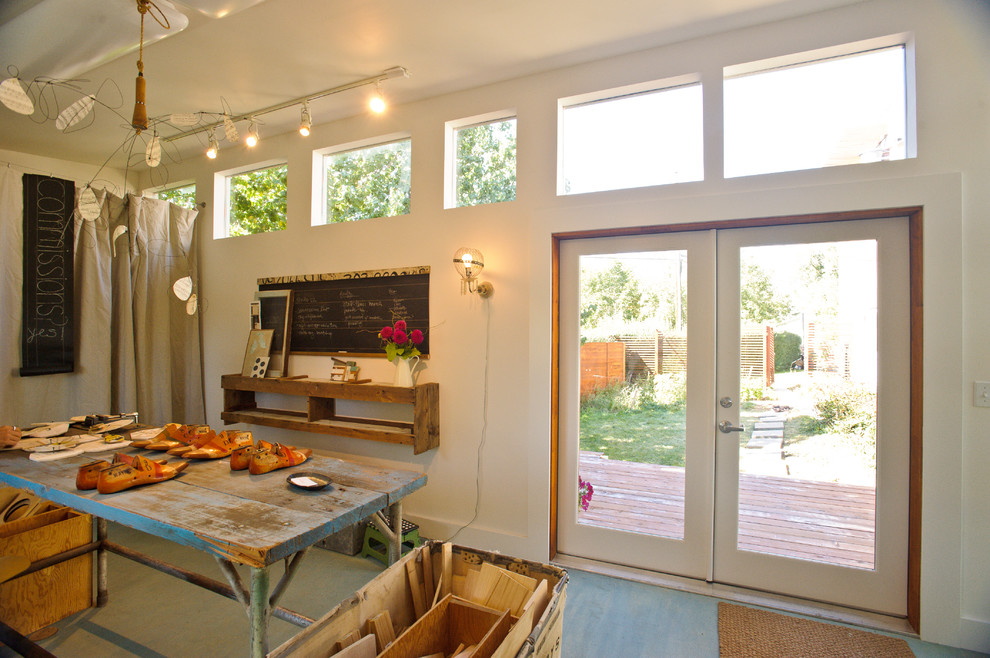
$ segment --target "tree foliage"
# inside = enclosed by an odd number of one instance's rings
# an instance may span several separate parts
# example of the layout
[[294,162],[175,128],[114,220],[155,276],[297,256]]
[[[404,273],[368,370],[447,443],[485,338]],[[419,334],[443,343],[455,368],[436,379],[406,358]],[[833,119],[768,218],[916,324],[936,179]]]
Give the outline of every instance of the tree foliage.
[[158,191],[157,196],[160,200],[164,200],[185,208],[194,209],[196,204],[195,198],[196,192],[195,184]]
[[755,263],[744,263],[741,269],[740,294],[740,310],[742,318],[756,324],[773,324],[783,320],[793,313],[793,307],[789,298],[775,289],[773,283],[765,270]]
[[637,278],[621,261],[616,261],[610,268],[587,277],[582,276],[580,320],[582,329],[592,329],[606,319],[619,319],[629,322],[641,320],[651,316],[656,313],[659,302],[657,295],[651,292],[644,293]]
[[327,156],[327,223],[336,223],[378,217],[388,217],[410,213],[411,145],[410,139]]
[[286,228],[287,186],[287,164],[232,176],[229,180],[230,188],[229,236],[237,236],[282,230]]
[[486,203],[494,203],[514,200],[516,196],[516,120],[512,119],[482,124],[461,129],[456,132],[456,206],[471,206]]

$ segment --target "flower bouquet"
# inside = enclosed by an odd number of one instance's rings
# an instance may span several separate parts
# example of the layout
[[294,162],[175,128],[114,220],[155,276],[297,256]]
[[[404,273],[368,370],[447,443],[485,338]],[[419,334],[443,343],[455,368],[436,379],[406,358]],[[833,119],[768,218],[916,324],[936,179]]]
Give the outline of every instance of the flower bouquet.
[[423,342],[424,338],[422,331],[415,329],[407,333],[407,323],[403,320],[398,320],[391,326],[386,326],[377,334],[382,341],[388,360],[393,362],[397,358],[410,359],[421,354],[417,346]]
[[594,488],[590,482],[583,480],[579,475],[579,482],[578,501],[582,510],[587,511],[589,508],[592,497],[594,492]]

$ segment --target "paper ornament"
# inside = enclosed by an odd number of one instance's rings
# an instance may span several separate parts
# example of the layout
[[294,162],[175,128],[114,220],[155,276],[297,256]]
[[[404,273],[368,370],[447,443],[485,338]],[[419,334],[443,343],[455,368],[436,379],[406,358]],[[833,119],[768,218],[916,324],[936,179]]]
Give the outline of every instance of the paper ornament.
[[199,122],[199,118],[198,114],[192,113],[174,113],[170,115],[169,122],[177,126],[191,126],[195,125]]
[[161,144],[160,139],[156,133],[149,142],[146,148],[145,159],[149,167],[157,167],[161,161]]
[[190,276],[186,276],[175,281],[172,288],[174,293],[179,299],[184,301],[189,299],[192,293],[193,285],[192,280]]
[[230,117],[231,116],[224,114],[224,130],[227,141],[236,142],[239,140],[239,134],[235,124]]
[[76,124],[87,116],[93,108],[95,102],[95,98],[92,94],[79,99],[64,109],[58,116],[55,124],[57,129],[63,131]]
[[78,204],[78,210],[82,218],[87,221],[94,221],[100,216],[101,210],[99,202],[94,191],[90,186],[86,186],[79,195]]
[[187,315],[195,315],[198,307],[198,300],[197,295],[194,293],[190,295],[190,296],[186,303],[186,309]]
[[23,87],[19,79],[15,78],[9,78],[0,83],[0,100],[5,106],[13,111],[26,115],[30,115],[34,113],[34,105],[32,100]]

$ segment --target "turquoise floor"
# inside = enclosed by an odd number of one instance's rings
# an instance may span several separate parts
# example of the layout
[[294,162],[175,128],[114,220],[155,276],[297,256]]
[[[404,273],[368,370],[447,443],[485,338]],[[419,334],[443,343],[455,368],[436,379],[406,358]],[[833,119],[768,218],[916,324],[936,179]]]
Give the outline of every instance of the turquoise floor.
[[[65,658],[164,657],[242,657],[248,654],[248,620],[242,607],[237,603],[113,554],[109,555],[110,605],[81,612],[57,624],[57,633],[39,644],[51,652]],[[660,656],[697,657],[718,656],[717,599],[589,573],[571,569],[564,614],[562,653],[563,658]],[[320,549],[312,549],[281,603],[285,607],[316,619],[383,570],[381,564],[369,559],[345,556]],[[222,581],[217,563],[205,554],[119,526],[111,525],[111,540]],[[909,644],[918,657],[979,655],[909,639]],[[270,625],[271,648],[277,647],[300,629],[276,618]],[[281,573],[281,566],[273,568],[273,583]],[[0,646],[0,656],[16,655]]]

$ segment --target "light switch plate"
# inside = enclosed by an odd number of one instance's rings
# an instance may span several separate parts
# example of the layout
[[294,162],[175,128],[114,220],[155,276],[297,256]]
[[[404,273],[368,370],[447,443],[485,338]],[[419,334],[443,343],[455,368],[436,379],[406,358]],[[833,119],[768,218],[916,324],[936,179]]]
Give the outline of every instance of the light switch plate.
[[974,394],[973,405],[979,407],[990,407],[990,382],[984,382],[976,381],[974,384]]

